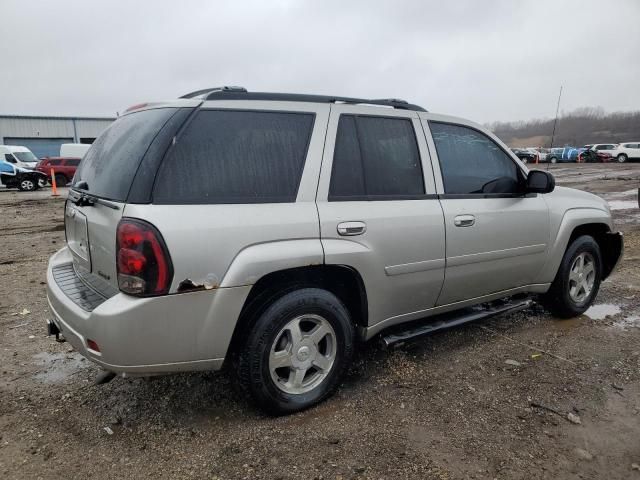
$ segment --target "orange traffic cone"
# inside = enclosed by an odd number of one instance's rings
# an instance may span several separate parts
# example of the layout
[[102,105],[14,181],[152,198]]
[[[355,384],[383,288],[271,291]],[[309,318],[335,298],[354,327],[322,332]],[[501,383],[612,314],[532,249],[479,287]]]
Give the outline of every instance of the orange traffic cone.
[[57,187],[56,183],[55,176],[54,168],[51,168],[51,178],[52,192],[52,196],[59,196],[58,192],[57,191]]

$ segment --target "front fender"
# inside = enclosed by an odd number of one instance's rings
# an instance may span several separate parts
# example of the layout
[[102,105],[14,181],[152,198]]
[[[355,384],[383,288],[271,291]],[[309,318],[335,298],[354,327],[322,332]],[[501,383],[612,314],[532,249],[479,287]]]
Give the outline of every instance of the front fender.
[[607,231],[611,232],[613,226],[611,217],[608,212],[596,208],[586,207],[580,207],[566,210],[558,225],[554,226],[554,219],[552,218],[551,232],[552,244],[549,256],[539,274],[536,283],[551,283],[554,279],[568,245],[572,234],[575,229],[583,225],[600,225],[606,228]]

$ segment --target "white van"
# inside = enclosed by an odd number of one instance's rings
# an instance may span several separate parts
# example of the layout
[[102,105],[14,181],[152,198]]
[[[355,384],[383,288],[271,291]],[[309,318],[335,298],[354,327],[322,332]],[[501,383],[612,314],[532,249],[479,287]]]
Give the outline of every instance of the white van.
[[0,156],[2,160],[15,166],[33,170],[36,166],[39,160],[27,147],[6,145],[0,145]]
[[90,144],[67,143],[60,146],[60,157],[69,158],[83,158],[85,154],[91,146]]

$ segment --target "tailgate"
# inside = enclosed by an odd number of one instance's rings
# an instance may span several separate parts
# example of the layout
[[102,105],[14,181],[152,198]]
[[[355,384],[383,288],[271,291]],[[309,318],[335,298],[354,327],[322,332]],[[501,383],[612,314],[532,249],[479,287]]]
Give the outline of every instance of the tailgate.
[[113,202],[113,208],[99,203],[79,206],[71,201],[67,201],[65,212],[65,227],[67,244],[72,254],[74,266],[79,273],[96,275],[113,287],[118,288],[116,269],[116,232],[118,223],[123,214],[124,203]]

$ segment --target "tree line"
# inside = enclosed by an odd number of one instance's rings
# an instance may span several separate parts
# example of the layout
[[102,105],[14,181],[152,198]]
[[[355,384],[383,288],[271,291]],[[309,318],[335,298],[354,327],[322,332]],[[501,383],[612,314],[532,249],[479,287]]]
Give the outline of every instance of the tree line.
[[[632,112],[619,112],[607,113],[600,107],[584,107],[559,116],[553,143],[553,147],[572,146],[580,146],[585,144],[604,143],[616,143],[632,141],[640,141],[640,111]],[[553,128],[554,119],[535,119],[526,121],[514,122],[495,122],[487,125],[499,138],[512,147],[550,147]]]

